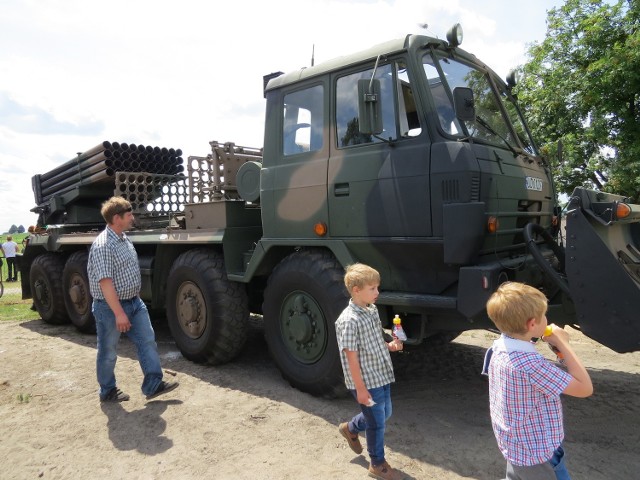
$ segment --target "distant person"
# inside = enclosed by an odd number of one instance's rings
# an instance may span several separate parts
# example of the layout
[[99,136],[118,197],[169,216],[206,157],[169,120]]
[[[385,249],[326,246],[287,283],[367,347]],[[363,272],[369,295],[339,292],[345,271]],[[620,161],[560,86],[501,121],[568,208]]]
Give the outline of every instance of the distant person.
[[155,340],[155,335],[146,306],[140,298],[141,278],[136,250],[124,232],[132,227],[134,220],[131,204],[121,197],[112,197],[102,205],[101,213],[107,224],[105,230],[98,235],[91,247],[88,260],[87,270],[93,302],[92,310],[96,321],[97,333],[97,377],[100,388],[99,396],[102,402],[116,402],[127,401],[130,397],[118,388],[114,372],[117,358],[117,346],[121,334],[126,333],[135,345],[139,362],[144,375],[142,391],[148,400],[171,391],[178,386],[178,382],[165,382]]
[[348,421],[339,425],[339,432],[347,441],[350,447],[357,455],[363,451],[358,434],[364,430],[367,442],[367,448],[371,461],[368,471],[370,477],[386,480],[404,478],[401,472],[392,468],[385,459],[384,442],[385,424],[392,413],[392,405],[390,393],[390,384],[395,381],[392,362],[389,352],[403,350],[403,343],[396,339],[390,342],[385,341],[384,334],[375,302],[379,294],[380,274],[374,269],[364,264],[355,264],[347,267],[344,281],[351,298],[348,305],[338,318],[336,325],[337,339],[346,386],[358,402],[361,412]]
[[488,373],[490,409],[493,430],[500,450],[507,461],[506,480],[569,480],[570,476],[566,468],[562,443],[564,439],[563,415],[560,394],[582,397],[589,397],[594,390],[589,374],[569,344],[568,332],[552,324],[552,334],[543,339],[556,349],[566,367],[565,371],[546,359],[536,351],[531,339],[543,337],[547,323],[547,298],[537,289],[515,281],[502,284],[490,298],[487,304],[488,315],[502,333],[486,354],[484,373]]
[[17,271],[16,258],[16,254],[20,251],[17,243],[13,241],[12,236],[8,235],[6,240],[0,247],[6,259],[8,271],[7,282],[17,281],[18,272]]

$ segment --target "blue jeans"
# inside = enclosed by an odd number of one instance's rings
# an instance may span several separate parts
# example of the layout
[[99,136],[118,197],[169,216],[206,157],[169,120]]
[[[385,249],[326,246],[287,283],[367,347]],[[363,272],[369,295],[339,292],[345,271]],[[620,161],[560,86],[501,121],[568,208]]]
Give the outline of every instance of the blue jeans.
[[[140,298],[136,298],[120,302],[131,324],[131,329],[126,333],[136,347],[138,359],[144,376],[142,387],[143,394],[149,395],[155,392],[163,377],[162,370],[155,340],[155,334],[151,324],[147,308]],[[105,300],[94,300],[92,310],[96,321],[97,333],[97,379],[100,386],[100,397],[103,398],[111,390],[116,387],[115,368],[117,357],[117,350],[120,334],[116,327],[115,316]]]
[[529,466],[517,466],[507,463],[506,480],[571,480],[564,461],[564,451],[561,444],[554,452],[550,460],[541,464]]
[[[371,463],[376,466],[385,462],[384,445],[384,441],[385,423],[392,414],[392,405],[390,393],[390,383],[381,387],[369,389],[369,393],[376,404],[372,407],[368,407],[359,403],[362,412],[352,418],[348,425],[349,430],[353,433],[358,433],[365,430],[368,452],[371,459]],[[352,395],[357,399],[357,395],[355,390],[351,390]]]
[[553,466],[556,477],[557,480],[571,480],[570,476],[565,464],[564,459],[565,454],[561,444],[554,452],[553,456],[548,462]]

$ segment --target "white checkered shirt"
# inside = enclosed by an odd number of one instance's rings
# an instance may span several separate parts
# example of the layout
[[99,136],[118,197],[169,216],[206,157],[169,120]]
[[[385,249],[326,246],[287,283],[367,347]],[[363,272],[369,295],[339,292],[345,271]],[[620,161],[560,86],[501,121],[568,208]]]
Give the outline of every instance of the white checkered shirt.
[[351,390],[355,389],[345,350],[357,351],[363,380],[367,389],[381,387],[395,381],[392,362],[388,348],[383,336],[383,330],[375,304],[365,308],[354,304],[350,299],[349,304],[341,314],[335,324],[338,344],[346,387]]
[[139,294],[141,287],[141,277],[137,254],[132,243],[124,233],[121,238],[111,229],[107,226],[104,231],[99,234],[93,243],[89,253],[87,269],[90,291],[94,299],[104,300],[104,296],[99,284],[100,280],[107,278],[112,278],[119,299],[124,300],[131,299]]

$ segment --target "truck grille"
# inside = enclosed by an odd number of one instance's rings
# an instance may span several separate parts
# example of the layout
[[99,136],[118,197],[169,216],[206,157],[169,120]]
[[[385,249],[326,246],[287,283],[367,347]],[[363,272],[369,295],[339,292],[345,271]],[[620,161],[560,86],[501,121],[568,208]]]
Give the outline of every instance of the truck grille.
[[446,203],[453,203],[463,201],[468,201],[475,202],[479,201],[480,195],[480,178],[475,176],[470,179],[470,187],[469,198],[461,198],[460,193],[460,183],[458,179],[444,179],[441,186],[443,202]]

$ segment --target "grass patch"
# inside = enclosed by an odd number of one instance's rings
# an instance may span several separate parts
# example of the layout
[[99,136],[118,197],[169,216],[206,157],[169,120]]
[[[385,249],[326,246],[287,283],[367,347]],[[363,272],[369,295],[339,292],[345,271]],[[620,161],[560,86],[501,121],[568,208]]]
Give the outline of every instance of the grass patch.
[[5,290],[3,295],[0,299],[0,321],[17,321],[38,319],[39,317],[38,313],[31,310],[32,301],[31,299],[23,300],[18,281],[9,283],[5,282],[4,283]]
[[[16,321],[38,319],[39,315],[30,309],[32,303],[32,299],[22,300],[20,281],[14,282],[8,282],[4,281],[8,275],[8,270],[5,258],[2,257],[2,265],[0,272],[4,285],[4,293],[0,300],[0,321]],[[21,234],[13,234],[13,239],[19,246],[19,253],[22,253],[24,248],[22,243],[23,239],[29,236],[28,232]],[[7,234],[0,235],[0,243],[6,241]]]

